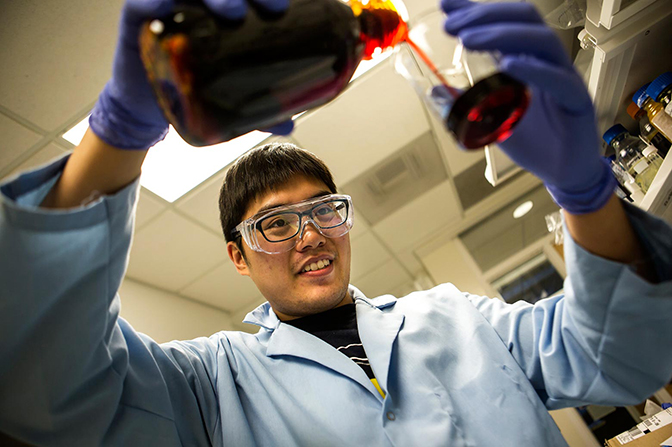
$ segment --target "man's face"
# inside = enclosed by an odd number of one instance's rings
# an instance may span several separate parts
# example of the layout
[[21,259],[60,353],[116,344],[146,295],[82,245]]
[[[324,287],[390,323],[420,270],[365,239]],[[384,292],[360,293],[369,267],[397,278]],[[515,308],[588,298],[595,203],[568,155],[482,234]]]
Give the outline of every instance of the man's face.
[[[347,289],[350,275],[350,245],[349,234],[336,238],[326,238],[311,224],[307,224],[301,237],[294,248],[286,252],[278,254],[270,254],[255,252],[242,242],[245,252],[246,260],[233,242],[227,244],[228,253],[239,273],[250,277],[264,296],[269,302],[280,319],[286,320],[322,312],[352,302]],[[326,185],[317,179],[303,176],[296,176],[276,190],[268,192],[250,204],[242,220],[254,216],[263,208],[292,204],[318,196],[331,194]],[[325,260],[330,260],[328,267],[315,271],[304,272],[305,266]]]

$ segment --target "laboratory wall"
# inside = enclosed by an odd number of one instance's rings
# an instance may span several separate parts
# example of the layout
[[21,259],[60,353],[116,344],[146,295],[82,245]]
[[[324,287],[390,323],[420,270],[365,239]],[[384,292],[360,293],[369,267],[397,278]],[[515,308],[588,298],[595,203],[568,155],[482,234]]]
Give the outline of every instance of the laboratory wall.
[[496,293],[488,284],[483,282],[481,279],[479,270],[458,239],[454,239],[442,244],[432,251],[428,253],[421,253],[420,258],[424,266],[431,276],[435,283],[439,284],[444,283],[453,283],[459,290],[479,295],[494,297]]
[[123,283],[120,290],[121,302],[121,316],[125,319],[138,331],[151,337],[159,343],[174,340],[185,340],[203,336],[208,336],[222,330],[232,330],[231,319],[228,313],[139,283],[127,278]]

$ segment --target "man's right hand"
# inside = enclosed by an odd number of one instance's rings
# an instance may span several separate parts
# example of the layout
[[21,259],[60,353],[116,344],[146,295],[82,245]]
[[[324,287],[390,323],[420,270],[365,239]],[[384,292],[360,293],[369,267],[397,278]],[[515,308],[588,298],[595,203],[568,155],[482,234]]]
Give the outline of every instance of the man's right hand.
[[[97,136],[107,144],[120,149],[145,150],[164,138],[168,128],[168,124],[156,101],[144,69],[140,56],[138,39],[140,27],[147,20],[169,14],[176,0],[127,0],[122,11],[119,38],[114,60],[112,77],[103,90],[90,118],[90,127]],[[219,16],[232,20],[242,19],[246,14],[248,6],[245,0],[203,0],[206,6]],[[290,0],[254,0],[259,6],[273,12],[283,12],[288,6]]]

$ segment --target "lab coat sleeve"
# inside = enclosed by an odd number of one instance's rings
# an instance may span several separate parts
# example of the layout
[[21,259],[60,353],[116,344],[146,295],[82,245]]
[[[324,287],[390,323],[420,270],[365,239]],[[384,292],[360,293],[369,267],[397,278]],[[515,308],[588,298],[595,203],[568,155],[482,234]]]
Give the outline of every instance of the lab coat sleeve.
[[533,305],[521,302],[510,305],[499,300],[466,295],[495,329],[548,408],[552,409],[587,404],[622,405],[639,403],[670,381],[672,370],[672,229],[664,222],[628,205],[627,213],[656,270],[659,281],[655,284],[649,283],[635,274],[631,267],[592,255],[574,242],[565,227],[565,256],[568,276],[564,284],[565,295],[542,300]]
[[30,445],[197,445],[218,444],[219,415],[215,386],[217,340],[203,339],[159,345],[146,336],[136,333],[128,323],[119,317],[120,301],[117,293],[125,271],[130,246],[135,202],[139,186],[137,181],[114,195],[102,197],[87,205],[67,210],[45,210],[38,206],[58,178],[65,163],[64,158],[40,169],[24,174],[0,187],[0,432]]

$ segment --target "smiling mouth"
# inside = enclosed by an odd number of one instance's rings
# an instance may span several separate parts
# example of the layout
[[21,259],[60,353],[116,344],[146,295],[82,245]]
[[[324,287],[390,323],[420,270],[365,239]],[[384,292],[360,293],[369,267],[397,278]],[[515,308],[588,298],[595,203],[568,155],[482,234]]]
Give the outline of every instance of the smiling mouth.
[[323,260],[321,260],[314,263],[312,263],[308,265],[303,269],[301,273],[305,273],[309,272],[318,271],[325,269],[331,265],[331,261],[327,259]]

